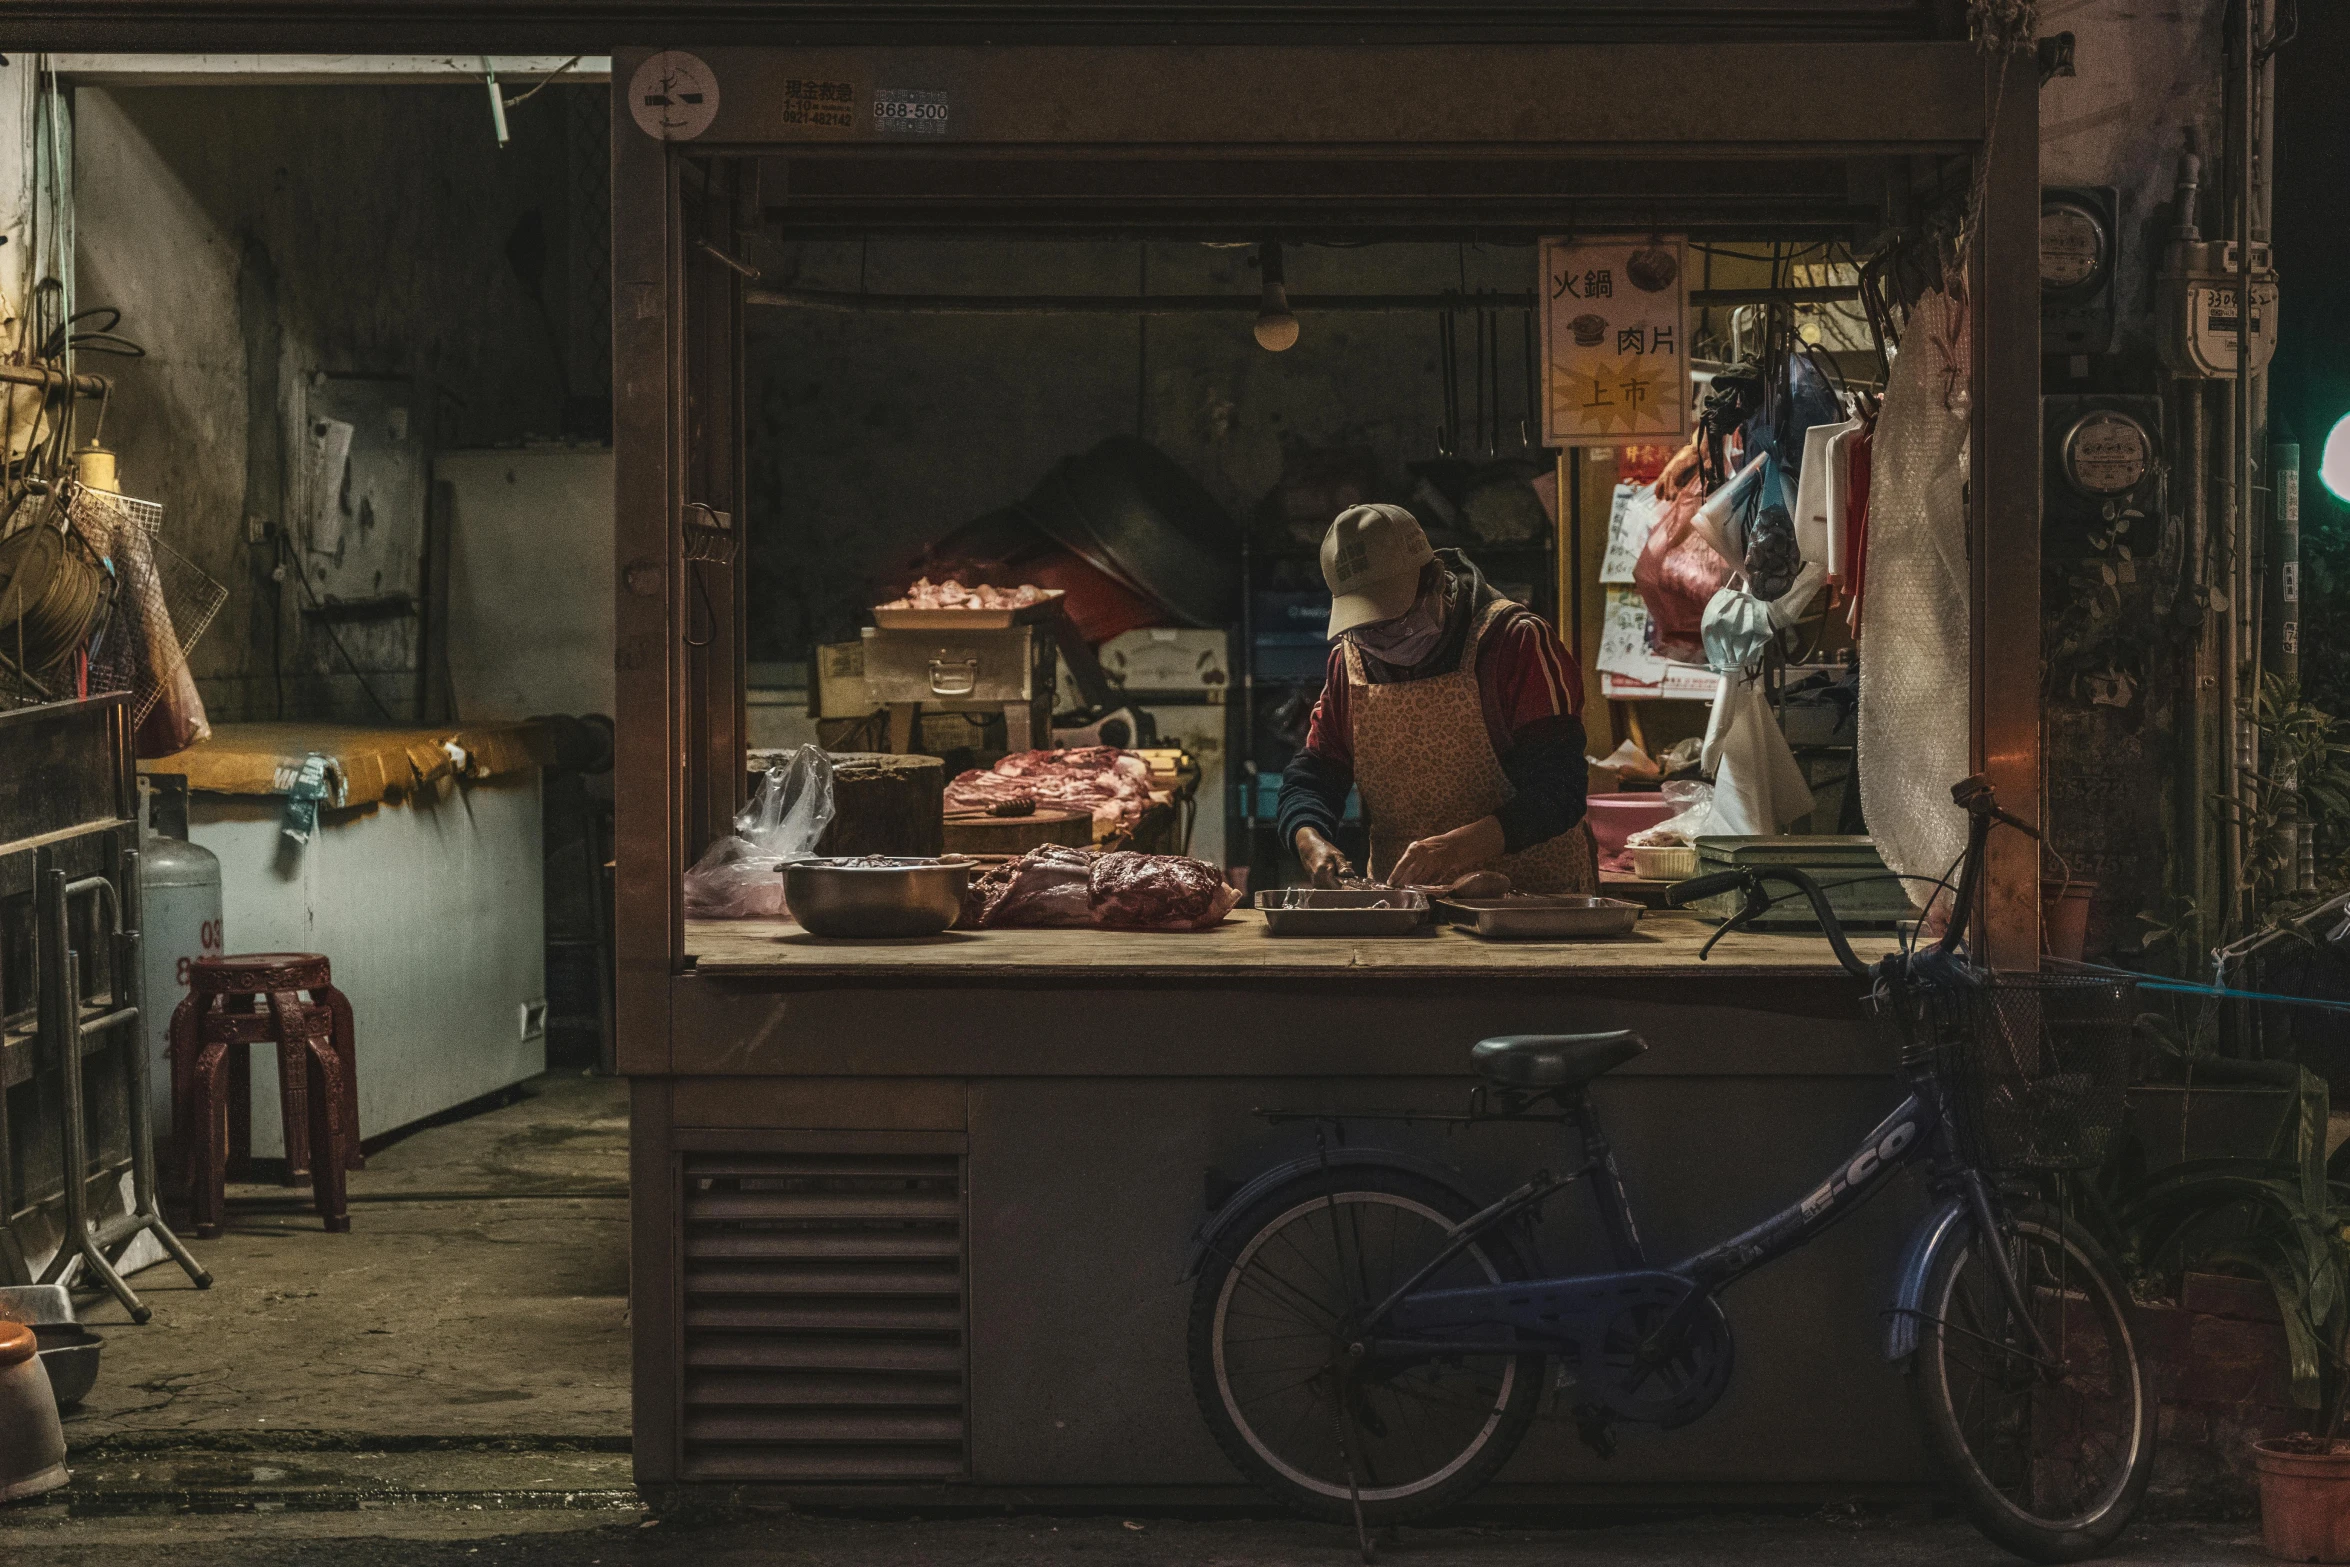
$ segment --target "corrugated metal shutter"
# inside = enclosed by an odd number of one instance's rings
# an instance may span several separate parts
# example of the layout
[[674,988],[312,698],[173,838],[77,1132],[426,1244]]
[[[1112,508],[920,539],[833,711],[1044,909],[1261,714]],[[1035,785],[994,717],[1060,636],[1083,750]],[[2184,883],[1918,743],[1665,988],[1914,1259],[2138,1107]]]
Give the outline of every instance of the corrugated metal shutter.
[[683,1164],[683,1472],[685,1479],[766,1482],[928,1481],[961,1478],[968,1472],[962,1160],[954,1154],[687,1153]]

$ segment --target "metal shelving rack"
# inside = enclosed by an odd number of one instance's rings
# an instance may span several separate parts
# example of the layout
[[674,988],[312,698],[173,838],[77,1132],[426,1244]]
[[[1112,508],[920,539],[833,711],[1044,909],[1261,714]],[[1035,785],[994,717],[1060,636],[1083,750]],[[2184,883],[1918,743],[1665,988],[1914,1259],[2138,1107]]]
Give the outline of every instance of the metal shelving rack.
[[[153,1315],[115,1270],[136,1239],[149,1233],[201,1289],[212,1282],[161,1217],[150,1103],[137,841],[138,825],[128,698],[116,695],[0,713],[0,748],[13,762],[0,778],[0,964],[21,953],[30,964],[0,973],[0,1220],[0,1281],[63,1282],[77,1265],[118,1299],[137,1324]],[[32,1280],[19,1223],[41,1233],[51,1228],[55,1216],[58,1246]],[[116,1190],[126,1171],[132,1180],[128,1210],[103,1222],[93,1217],[93,1202]],[[20,1093],[33,1106],[30,1117],[10,1114]],[[89,1090],[91,1064],[101,1067],[95,1103]],[[30,1133],[27,1146],[11,1146],[16,1132]]]

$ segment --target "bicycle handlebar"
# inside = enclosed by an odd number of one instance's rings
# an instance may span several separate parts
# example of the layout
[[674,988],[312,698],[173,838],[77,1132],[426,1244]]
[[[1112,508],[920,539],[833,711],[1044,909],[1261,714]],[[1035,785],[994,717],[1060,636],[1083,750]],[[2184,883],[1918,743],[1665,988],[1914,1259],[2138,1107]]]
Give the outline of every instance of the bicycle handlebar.
[[1676,883],[1667,888],[1664,895],[1666,904],[1671,907],[1682,907],[1689,903],[1739,889],[1746,884],[1746,872],[1732,870],[1698,877]]
[[1747,925],[1770,907],[1772,900],[1762,885],[1767,880],[1780,880],[1806,897],[1840,965],[1858,978],[1868,978],[1870,970],[1854,952],[1824,891],[1805,871],[1785,867],[1764,867],[1752,869],[1726,871],[1674,884],[1665,893],[1666,904],[1676,907],[1731,891],[1744,891],[1744,905],[1726,922],[1716,937]]

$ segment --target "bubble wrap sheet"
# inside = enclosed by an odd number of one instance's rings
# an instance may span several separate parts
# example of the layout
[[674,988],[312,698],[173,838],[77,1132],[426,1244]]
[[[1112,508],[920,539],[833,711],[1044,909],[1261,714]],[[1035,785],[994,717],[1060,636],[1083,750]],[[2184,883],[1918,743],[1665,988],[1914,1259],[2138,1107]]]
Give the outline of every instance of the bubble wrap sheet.
[[[1862,635],[1857,755],[1866,823],[1886,867],[1905,876],[1940,877],[1965,848],[1966,816],[1951,802],[1950,787],[1971,772],[1970,628],[1965,489],[1969,429],[1966,313],[1963,304],[1941,293],[1928,293],[1908,319],[1873,441],[1866,595]],[[1914,902],[1924,902],[1925,887],[1914,882],[1905,886]]]

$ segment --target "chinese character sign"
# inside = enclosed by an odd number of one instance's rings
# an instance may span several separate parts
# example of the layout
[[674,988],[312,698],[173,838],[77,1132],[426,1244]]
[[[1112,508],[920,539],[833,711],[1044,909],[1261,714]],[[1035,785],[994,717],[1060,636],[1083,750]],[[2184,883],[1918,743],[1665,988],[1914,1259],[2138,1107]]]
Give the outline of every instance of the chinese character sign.
[[1546,239],[1540,245],[1543,322],[1544,442],[1556,446],[1619,445],[1644,438],[1680,437],[1688,428],[1686,240],[1681,237],[1582,240]]

